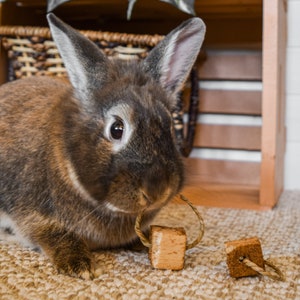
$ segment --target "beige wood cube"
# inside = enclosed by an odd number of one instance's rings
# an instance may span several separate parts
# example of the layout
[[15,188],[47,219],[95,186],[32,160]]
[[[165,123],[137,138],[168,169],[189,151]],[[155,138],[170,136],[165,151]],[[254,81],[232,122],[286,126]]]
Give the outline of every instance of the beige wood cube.
[[258,265],[259,267],[264,268],[264,262],[262,250],[260,242],[257,237],[233,241],[227,242],[226,241],[225,246],[227,257],[227,263],[229,270],[231,276],[237,278],[241,277],[258,275],[258,273],[251,268],[245,265],[241,260],[241,258],[247,258],[251,261]]
[[152,266],[157,269],[181,270],[184,266],[184,259],[187,239],[185,231],[183,228],[172,228],[161,226],[151,226],[150,231],[150,240],[151,246],[149,250],[149,256]]

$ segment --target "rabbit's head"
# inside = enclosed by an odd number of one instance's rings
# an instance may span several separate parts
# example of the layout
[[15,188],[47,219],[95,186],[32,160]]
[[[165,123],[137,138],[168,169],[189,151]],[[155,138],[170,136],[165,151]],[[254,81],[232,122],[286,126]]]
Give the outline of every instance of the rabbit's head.
[[96,45],[50,13],[48,19],[52,34],[67,70],[73,89],[73,110],[69,105],[64,117],[64,131],[65,151],[69,159],[68,171],[75,187],[86,199],[113,212],[133,214],[147,207],[151,210],[160,208],[179,192],[183,183],[183,166],[177,147],[172,119],[172,112],[176,104],[178,94],[191,70],[200,49],[205,33],[205,26],[199,18],[193,18],[185,22],[165,37],[149,54],[146,59],[139,62],[124,62],[108,59]]

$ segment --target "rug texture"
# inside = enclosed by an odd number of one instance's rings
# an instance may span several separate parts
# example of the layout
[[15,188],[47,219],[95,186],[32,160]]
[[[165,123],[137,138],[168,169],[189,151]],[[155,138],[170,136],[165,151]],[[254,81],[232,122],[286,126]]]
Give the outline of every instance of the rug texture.
[[[122,250],[106,251],[94,253],[97,263],[96,278],[92,281],[85,281],[58,274],[46,257],[39,253],[22,247],[11,241],[7,241],[7,235],[2,232],[0,246],[0,299],[131,299],[252,299],[281,299],[300,299],[300,192],[284,192],[277,207],[270,211],[264,212],[241,210],[198,207],[206,226],[204,237],[198,246],[186,252],[185,267],[182,271],[158,270],[152,269],[149,262],[147,252],[135,252]],[[277,281],[265,276],[248,277],[236,279],[230,277],[227,266],[224,242],[241,239],[256,236],[261,240],[264,258],[276,265],[285,275],[286,281]],[[189,241],[197,235],[198,230],[196,217],[188,206],[169,204],[160,214],[154,223],[171,226],[185,226]]]

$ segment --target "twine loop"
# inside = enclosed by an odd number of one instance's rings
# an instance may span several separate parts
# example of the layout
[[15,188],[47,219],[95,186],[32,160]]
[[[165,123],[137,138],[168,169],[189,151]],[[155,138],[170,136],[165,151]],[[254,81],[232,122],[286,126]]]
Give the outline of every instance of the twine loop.
[[[188,204],[192,209],[196,215],[198,219],[199,223],[199,232],[196,238],[193,242],[187,244],[186,246],[186,250],[188,250],[194,247],[201,241],[204,234],[204,228],[205,228],[203,219],[196,207],[185,197],[181,194],[179,196],[181,200]],[[141,228],[141,224],[144,213],[147,210],[145,209],[137,216],[135,224],[135,231],[144,246],[150,248],[151,244],[148,237],[142,232]]]
[[258,273],[264,276],[267,276],[273,279],[274,280],[285,281],[285,277],[279,268],[278,268],[273,264],[270,261],[264,260],[264,264],[268,266],[268,267],[273,269],[268,271],[260,267],[256,264],[247,258],[245,257],[240,257],[239,260],[252,269]]

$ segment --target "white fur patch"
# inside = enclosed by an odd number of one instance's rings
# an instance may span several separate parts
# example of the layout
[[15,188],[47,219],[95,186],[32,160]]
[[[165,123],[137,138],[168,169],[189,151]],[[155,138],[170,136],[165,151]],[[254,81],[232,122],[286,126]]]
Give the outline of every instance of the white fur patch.
[[107,202],[106,204],[105,202],[105,208],[113,212],[127,213],[131,213],[130,212],[117,207],[116,206],[112,204]]
[[[18,243],[26,247],[34,248],[35,246],[27,239],[21,234],[19,229],[11,217],[7,214],[1,211],[0,212],[0,240],[9,242]],[[12,232],[12,234],[6,232],[6,229],[10,229]]]
[[[121,103],[109,109],[106,113],[105,120],[106,118],[105,134],[107,138],[111,141],[112,145],[112,149],[115,153],[119,151],[125,147],[128,143],[131,137],[134,130],[134,125],[132,121],[132,117],[133,113],[132,109],[126,104],[125,103]],[[120,140],[113,140],[111,137],[110,130],[112,125],[117,119],[121,119],[124,124],[124,129],[122,137]]]
[[96,199],[93,198],[89,193],[83,186],[80,182],[77,175],[75,170],[71,163],[72,162],[67,161],[66,163],[68,175],[72,185],[81,197],[95,206],[96,206],[99,204]]

